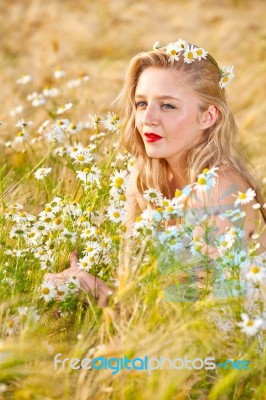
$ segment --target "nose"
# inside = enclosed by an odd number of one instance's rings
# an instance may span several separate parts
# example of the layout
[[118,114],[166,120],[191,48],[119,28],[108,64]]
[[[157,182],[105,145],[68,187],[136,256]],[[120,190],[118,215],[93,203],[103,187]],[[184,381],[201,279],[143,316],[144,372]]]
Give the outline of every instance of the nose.
[[143,114],[143,124],[147,126],[151,126],[158,125],[159,123],[159,117],[158,113],[155,108],[155,106],[150,106],[148,105],[144,111]]

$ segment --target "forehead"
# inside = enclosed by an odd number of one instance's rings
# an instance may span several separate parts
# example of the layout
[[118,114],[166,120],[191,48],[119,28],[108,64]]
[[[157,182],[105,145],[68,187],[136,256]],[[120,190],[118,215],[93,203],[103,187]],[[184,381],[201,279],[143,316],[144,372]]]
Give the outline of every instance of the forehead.
[[152,92],[156,93],[174,95],[177,91],[181,92],[188,92],[188,87],[184,81],[184,74],[178,71],[174,70],[170,68],[166,69],[162,68],[148,67],[140,74],[135,91],[135,95],[141,95],[147,93],[147,92],[151,93]]

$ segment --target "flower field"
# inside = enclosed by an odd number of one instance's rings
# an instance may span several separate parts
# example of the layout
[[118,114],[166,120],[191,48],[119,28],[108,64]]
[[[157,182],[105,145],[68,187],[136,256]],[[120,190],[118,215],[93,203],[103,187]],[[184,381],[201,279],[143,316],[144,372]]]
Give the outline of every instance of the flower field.
[[[265,198],[266,191],[265,140],[265,30],[263,22],[266,7],[263,1],[166,1],[164,6],[158,1],[145,3],[115,0],[94,2],[68,0],[59,5],[56,0],[15,2],[0,3],[1,99],[0,124],[0,194],[1,198],[0,281],[0,399],[32,400],[65,399],[149,399],[242,400],[266,398],[265,299],[266,259],[260,256],[259,240],[263,230],[260,209],[266,205],[254,203],[255,193],[250,187],[245,193],[234,191],[235,203],[220,216],[230,225],[224,234],[216,235],[216,228],[210,219],[205,201],[217,183],[219,168],[205,169],[194,184],[176,190],[174,199],[167,199],[156,188],[150,188],[142,196],[149,206],[137,217],[130,236],[125,229],[126,184],[134,163],[133,157],[119,147],[121,121],[115,100],[121,88],[128,61],[137,52],[151,48],[156,40],[167,43],[180,37],[207,48],[223,64],[234,65],[236,77],[228,90],[228,98],[239,127],[239,142],[251,162]],[[74,276],[56,285],[43,279],[46,273],[58,273],[68,268],[73,250],[79,251],[78,268],[102,279],[110,288],[108,307],[100,308],[89,293],[79,289],[79,276]],[[256,212],[258,232],[246,246],[243,241],[245,212],[251,205]],[[187,214],[183,204],[198,193],[204,198],[200,210]],[[199,223],[205,235],[194,236],[193,227]],[[169,219],[177,221],[177,227],[167,223]]]

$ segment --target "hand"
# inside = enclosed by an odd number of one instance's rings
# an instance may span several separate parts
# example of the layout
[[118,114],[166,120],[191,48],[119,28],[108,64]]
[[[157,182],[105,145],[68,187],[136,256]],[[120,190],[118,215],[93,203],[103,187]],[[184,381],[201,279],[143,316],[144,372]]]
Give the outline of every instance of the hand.
[[62,272],[57,274],[49,273],[44,276],[44,280],[48,282],[52,282],[56,286],[57,286],[63,283],[67,280],[72,278],[73,276],[77,277],[79,281],[80,289],[91,294],[97,300],[97,304],[101,307],[106,307],[108,304],[109,297],[113,294],[113,290],[108,287],[104,281],[93,275],[87,272],[79,270],[78,265],[78,254],[76,250],[71,253],[70,258],[70,267]]

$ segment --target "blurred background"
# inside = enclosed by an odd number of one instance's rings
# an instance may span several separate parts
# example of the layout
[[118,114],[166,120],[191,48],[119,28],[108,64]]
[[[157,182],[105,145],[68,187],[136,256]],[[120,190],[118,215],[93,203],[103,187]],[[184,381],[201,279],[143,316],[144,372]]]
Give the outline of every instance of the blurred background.
[[[214,56],[220,66],[227,65],[235,65],[236,77],[228,88],[228,99],[240,130],[241,140],[248,156],[255,166],[261,180],[266,174],[265,160],[266,138],[266,126],[265,122],[266,108],[265,88],[266,84],[266,2],[262,0],[151,0],[142,1],[122,0],[0,0],[0,72],[1,98],[0,120],[8,122],[8,126],[13,126],[19,118],[34,119],[34,109],[25,110],[22,114],[11,117],[9,112],[26,99],[25,95],[35,90],[40,91],[47,85],[53,86],[53,73],[56,68],[61,68],[66,71],[68,80],[76,78],[83,74],[87,74],[91,77],[87,84],[83,86],[76,111],[76,117],[83,118],[89,114],[99,114],[116,109],[112,103],[120,90],[129,59],[138,52],[152,48],[153,43],[157,40],[163,45],[181,38],[204,48]],[[20,89],[15,81],[24,74],[31,74],[33,78],[32,83],[24,91]],[[10,130],[6,129],[1,132],[2,139],[7,140]]]

